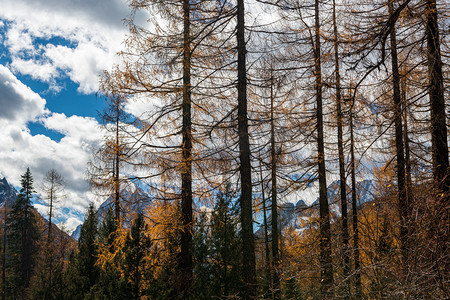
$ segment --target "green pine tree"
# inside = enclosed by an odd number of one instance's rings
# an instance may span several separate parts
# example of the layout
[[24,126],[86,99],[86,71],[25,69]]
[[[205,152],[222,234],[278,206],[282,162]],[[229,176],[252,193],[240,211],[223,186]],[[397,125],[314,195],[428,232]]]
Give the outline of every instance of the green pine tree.
[[69,264],[64,277],[64,281],[67,288],[66,293],[67,299],[84,299],[91,289],[96,283],[99,277],[99,269],[96,265],[98,244],[97,246],[98,236],[98,221],[93,204],[91,203],[88,209],[85,220],[81,228],[80,237],[78,243],[78,252],[72,253],[69,260]]
[[147,230],[147,224],[145,223],[143,215],[140,212],[133,222],[130,233],[126,237],[124,248],[125,258],[123,264],[125,274],[131,287],[131,293],[132,299],[140,299],[144,285],[144,281],[151,277],[149,266],[146,266],[146,258],[148,258],[151,248],[152,243],[150,238],[145,233]]
[[[130,299],[130,288],[125,278],[121,278],[120,263],[117,258],[120,260],[120,254],[111,261],[109,261],[101,268],[99,268],[99,276],[97,282],[92,287],[84,299],[92,299],[99,300],[97,299],[113,300]],[[116,253],[120,252],[123,249],[116,249],[115,239],[117,238],[117,222],[113,211],[110,207],[106,213],[99,230],[98,239],[100,247],[98,255],[100,255],[101,249],[102,248],[112,256]]]
[[33,274],[35,263],[35,256],[37,252],[38,244],[40,233],[37,223],[36,217],[31,202],[34,193],[33,184],[33,178],[28,167],[27,170],[21,178],[21,189],[8,217],[8,227],[9,229],[7,251],[8,279],[8,285],[7,292],[10,298],[14,299],[27,297],[30,280]]
[[220,287],[221,294],[230,297],[237,295],[241,292],[242,282],[241,255],[242,251],[241,234],[238,229],[240,220],[239,217],[240,212],[239,207],[234,200],[230,185],[227,185],[225,192],[218,195],[218,200],[211,221],[211,230],[213,249],[213,256],[216,257],[214,269],[216,279],[216,286]]
[[205,214],[200,217],[197,232],[194,238],[195,277],[194,284],[198,298],[208,299],[213,298],[232,298],[240,295],[242,286],[241,267],[241,241],[238,230],[239,220],[239,210],[237,204],[234,200],[233,194],[228,184],[225,191],[218,194],[216,204],[209,221]]

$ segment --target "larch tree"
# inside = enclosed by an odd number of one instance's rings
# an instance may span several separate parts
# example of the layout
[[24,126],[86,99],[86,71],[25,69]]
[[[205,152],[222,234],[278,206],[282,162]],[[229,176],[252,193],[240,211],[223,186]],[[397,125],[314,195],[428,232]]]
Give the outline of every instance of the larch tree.
[[65,183],[63,177],[54,169],[50,169],[46,174],[43,182],[41,187],[43,194],[44,199],[48,204],[48,218],[47,247],[52,241],[52,218],[55,213],[55,206],[65,196],[64,191],[64,187]]
[[[440,43],[438,23],[438,13],[436,0],[427,0],[425,13],[426,19],[427,56],[429,85],[428,89],[431,111],[432,160],[433,166],[433,174],[437,185],[444,193],[448,193],[450,185],[448,149],[446,111],[445,106],[444,89]],[[448,194],[444,197],[448,200]]]
[[240,202],[241,212],[241,227],[243,260],[243,274],[245,286],[244,298],[249,299],[255,298],[256,294],[256,274],[255,245],[253,229],[253,213],[252,184],[250,152],[248,125],[247,96],[247,78],[245,28],[245,8],[243,0],[237,0],[237,18],[236,27],[238,74],[237,82],[238,102],[238,122],[239,144],[239,155],[240,161],[239,168],[241,188]]
[[40,188],[42,192],[41,195],[48,205],[48,217],[47,236],[44,249],[43,250],[44,255],[43,260],[38,266],[37,271],[42,283],[40,288],[37,289],[42,297],[51,297],[54,292],[54,287],[60,278],[54,278],[54,273],[62,269],[61,261],[61,257],[58,257],[55,240],[54,233],[57,232],[53,227],[52,218],[55,216],[56,206],[65,196],[64,187],[65,183],[63,178],[55,169],[51,169],[46,174]]
[[[340,71],[339,39],[336,12],[336,1],[333,0],[333,8],[332,12],[333,22],[334,47],[335,73],[335,89],[336,111],[337,135],[338,155],[340,190],[340,197],[342,220],[342,246],[344,265],[343,279],[347,281],[350,273],[349,244],[348,213],[347,206],[347,183],[345,171],[344,141],[343,132],[344,121],[342,109],[342,95]],[[349,284],[345,284],[344,292],[347,298],[350,293]]]
[[[223,50],[214,43],[219,43],[216,31],[227,23],[229,4],[210,1],[143,1],[132,1],[130,5],[133,11],[129,20],[130,34],[125,44],[125,50],[120,54],[124,64],[114,67],[112,72],[105,74],[101,88],[106,93],[116,93],[124,96],[131,102],[145,99],[151,108],[147,111],[135,112],[137,118],[136,127],[142,130],[129,138],[135,140],[132,153],[140,158],[134,166],[142,173],[135,178],[148,184],[149,188],[161,195],[160,199],[164,201],[173,200],[178,201],[180,210],[179,235],[180,239],[178,264],[179,268],[177,284],[178,293],[186,298],[192,285],[193,269],[191,248],[193,232],[193,216],[194,198],[193,183],[194,167],[201,167],[198,162],[199,158],[193,156],[194,151],[199,155],[202,143],[194,143],[200,134],[194,137],[193,132],[203,132],[200,116],[207,111],[205,100],[209,99],[206,94],[211,93],[215,70],[212,62],[221,55],[213,56]],[[142,25],[133,18],[141,10],[152,12],[152,18]],[[158,175],[171,180],[163,194],[161,187],[151,180]],[[151,171],[149,175],[141,174]],[[194,123],[198,128],[192,128]]]
[[323,83],[322,84],[321,55],[321,32],[320,19],[319,0],[315,0],[314,5],[314,53],[314,66],[315,86],[317,129],[317,142],[318,152],[317,159],[319,179],[319,195],[320,225],[320,254],[321,276],[321,288],[322,298],[332,298],[333,274],[333,269],[331,253],[331,232],[329,206],[328,202],[326,176],[324,138],[322,91]]
[[125,110],[126,100],[123,96],[117,94],[109,93],[105,97],[106,107],[101,114],[102,122],[102,129],[104,133],[104,140],[100,146],[93,155],[92,159],[88,163],[88,173],[90,186],[92,191],[102,197],[112,197],[113,201],[113,209],[116,222],[116,226],[121,226],[122,216],[122,203],[121,195],[124,190],[127,183],[124,174],[124,169],[128,167],[132,164],[133,157],[132,152],[134,150],[130,145],[130,141],[126,139],[126,133],[132,131],[132,121],[129,115]]
[[[392,71],[392,82],[394,115],[395,133],[395,141],[397,165],[397,176],[398,198],[399,215],[400,225],[400,236],[403,264],[408,257],[407,250],[408,228],[407,228],[409,205],[407,197],[406,188],[405,163],[402,116],[402,107],[400,89],[400,76],[398,60],[396,30],[394,25],[390,33],[390,47]],[[393,15],[394,9],[393,0],[388,0],[388,7],[389,15]]]

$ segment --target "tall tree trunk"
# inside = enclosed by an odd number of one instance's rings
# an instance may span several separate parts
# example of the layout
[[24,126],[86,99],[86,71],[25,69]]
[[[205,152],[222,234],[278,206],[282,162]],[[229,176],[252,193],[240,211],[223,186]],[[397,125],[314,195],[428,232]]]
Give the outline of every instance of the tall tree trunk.
[[426,23],[426,35],[427,41],[428,63],[429,89],[429,94],[431,110],[431,125],[432,147],[433,171],[434,178],[439,188],[444,192],[448,193],[450,185],[449,168],[446,119],[442,66],[442,62],[441,58],[439,32],[437,19],[438,17],[436,4],[436,0],[427,0]]
[[[53,186],[53,182],[52,185],[50,192],[49,207],[49,215],[47,239],[47,246],[46,244],[47,250],[47,256],[49,255],[53,256],[52,239],[51,235],[52,225],[53,205],[53,199],[54,195]],[[53,272],[53,257],[49,257],[51,258],[48,261],[48,284],[52,286]]]
[[[400,225],[400,239],[403,264],[404,268],[404,272],[407,272],[406,263],[408,256],[407,250],[408,246],[407,242],[408,238],[408,202],[406,190],[405,163],[404,150],[402,116],[402,109],[400,89],[400,77],[399,73],[396,34],[395,26],[390,33],[390,47],[392,68],[393,90],[394,123],[395,125],[395,139],[397,163],[398,204]],[[389,14],[392,15],[394,11],[393,4],[393,0],[388,0],[388,6]]]
[[322,102],[322,83],[321,64],[320,31],[319,8],[319,0],[315,0],[315,42],[314,53],[316,101],[317,134],[318,154],[319,192],[320,220],[320,256],[321,278],[321,292],[323,300],[331,298],[333,294],[332,290],[333,282],[333,273],[331,243],[331,236],[329,210],[327,195],[327,190],[324,147],[323,117]]
[[192,193],[192,132],[191,109],[191,47],[190,24],[190,0],[183,0],[184,21],[183,44],[183,82],[182,121],[182,165],[181,169],[182,185],[181,195],[182,217],[181,248],[181,259],[180,264],[182,276],[181,280],[183,297],[187,297],[191,286],[193,267],[191,247],[193,231],[193,215],[192,204],[193,200]]
[[347,298],[350,294],[348,279],[350,272],[350,264],[348,248],[349,248],[348,216],[347,203],[346,178],[345,173],[344,151],[343,140],[343,123],[341,103],[342,103],[340,77],[339,54],[339,44],[336,20],[336,5],[335,0],[333,0],[333,17],[334,39],[335,61],[335,77],[336,100],[337,120],[338,142],[339,175],[340,181],[340,197],[341,203],[342,225],[342,235],[343,267],[343,276],[347,284],[345,284],[345,298]]
[[[265,286],[271,287],[271,281],[272,281],[270,269],[271,262],[270,259],[269,243],[268,232],[267,211],[265,192],[264,183],[264,181],[262,169],[262,164],[260,161],[260,169],[261,191],[262,198],[263,212],[263,218],[264,234],[265,256],[265,271],[267,284]],[[267,292],[266,289],[265,292]]]
[[355,166],[354,143],[354,137],[353,114],[354,98],[353,98],[349,114],[350,138],[350,151],[351,159],[350,163],[351,175],[351,185],[352,207],[352,216],[353,238],[354,267],[355,271],[355,295],[357,299],[362,298],[362,291],[360,263],[359,248],[359,242],[358,219],[357,203],[356,182],[356,170]]
[[119,176],[120,154],[119,126],[120,116],[120,98],[115,98],[116,104],[116,130],[115,135],[116,133],[115,140],[115,156],[113,180],[114,180],[114,198],[115,218],[117,229],[120,225],[120,187]]
[[270,87],[271,95],[271,112],[270,110],[271,116],[271,161],[271,179],[272,183],[271,192],[272,200],[271,207],[272,221],[271,219],[272,231],[272,256],[273,258],[272,263],[273,291],[274,299],[280,299],[280,278],[279,274],[280,270],[279,263],[280,263],[279,246],[279,235],[278,220],[277,197],[277,157],[275,141],[274,107],[274,93],[273,88],[274,84],[273,71],[272,69],[271,78],[271,89]]
[[255,250],[253,229],[252,208],[252,184],[249,137],[248,128],[247,103],[247,85],[246,62],[246,49],[245,36],[244,13],[244,0],[237,0],[237,40],[238,62],[238,80],[237,84],[238,98],[238,129],[239,135],[240,167],[241,193],[240,201],[241,213],[241,226],[243,258],[243,278],[245,286],[244,293],[244,298],[249,299],[256,297],[256,280],[255,257]]
[[4,216],[3,241],[2,262],[2,300],[6,300],[6,256],[7,236],[7,202],[5,198],[4,212]]
[[408,109],[407,92],[407,88],[406,83],[404,78],[401,78],[400,81],[401,94],[401,98],[403,117],[403,138],[405,154],[405,162],[406,184],[406,196],[408,200],[409,205],[408,210],[408,215],[411,216],[412,212],[412,208],[411,206],[413,202],[411,196],[412,198],[412,181],[410,151],[410,145],[408,133]]

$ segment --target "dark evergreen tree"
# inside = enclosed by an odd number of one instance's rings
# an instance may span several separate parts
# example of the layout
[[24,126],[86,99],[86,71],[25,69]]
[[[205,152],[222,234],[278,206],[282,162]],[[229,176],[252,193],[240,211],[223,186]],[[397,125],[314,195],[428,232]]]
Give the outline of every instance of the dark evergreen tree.
[[91,203],[89,207],[83,224],[81,228],[80,237],[78,243],[78,252],[71,255],[68,268],[65,274],[65,282],[67,289],[66,291],[68,299],[84,299],[91,289],[96,283],[99,277],[99,269],[96,265],[98,244],[97,246],[98,236],[98,221],[93,204]]
[[78,242],[79,254],[79,264],[81,274],[87,278],[88,288],[94,285],[98,277],[98,269],[95,264],[96,262],[97,251],[98,227],[98,221],[94,207],[92,203],[91,203],[88,209],[88,213],[86,218],[81,228],[80,237]]
[[149,253],[152,245],[151,239],[146,235],[147,227],[143,216],[140,212],[134,221],[130,232],[126,238],[123,250],[125,254],[123,265],[125,273],[125,277],[128,278],[128,282],[131,288],[130,295],[132,299],[140,299],[143,291],[144,282],[150,275],[145,273],[152,272],[145,260],[149,257]]
[[[30,286],[32,297],[33,299],[42,300],[53,300],[64,299],[64,292],[66,289],[63,278],[64,272],[64,266],[62,258],[58,256],[55,247],[50,247],[48,248],[44,248],[39,257],[40,258],[37,262],[35,274],[31,281]],[[51,277],[49,268],[51,265]]]
[[211,252],[211,235],[210,224],[208,216],[208,212],[203,211],[196,219],[195,233],[193,237],[193,248],[192,250],[194,262],[194,275],[195,273],[193,288],[193,296],[196,298],[203,299],[212,298],[213,295],[217,295],[217,291],[214,287],[211,280],[212,268],[212,261],[210,260]]
[[67,299],[80,300],[84,299],[84,297],[86,290],[87,282],[86,277],[81,276],[79,269],[79,253],[74,251],[70,254],[67,268],[64,273],[63,280],[65,287],[64,295],[63,299]]
[[[117,245],[115,242],[118,233],[116,211],[109,208],[106,213],[98,232],[98,243],[99,247],[95,256],[96,260],[95,261],[98,265],[100,256],[104,255],[112,257],[112,259],[108,259],[101,267],[98,267],[98,279],[90,289],[88,294],[85,297],[85,299],[117,299],[117,300],[130,298],[131,289],[130,289],[126,279],[121,277],[121,271],[119,268],[120,261],[117,261],[115,254],[122,249],[117,249]],[[121,256],[117,256],[118,259]],[[104,252],[101,251],[102,248]]]
[[239,211],[237,202],[233,202],[233,196],[228,185],[224,192],[220,192],[217,196],[216,204],[212,212],[203,212],[197,217],[196,224],[196,229],[193,240],[194,274],[193,297],[196,299],[235,298],[242,295],[241,290],[243,282],[240,270],[241,263],[240,260],[241,242],[238,230],[239,218]]
[[37,252],[38,242],[40,236],[36,218],[31,202],[33,195],[33,177],[28,167],[27,170],[21,178],[21,190],[8,216],[8,242],[7,246],[8,286],[7,290],[8,298],[16,299],[26,297],[28,290],[31,278],[33,274],[35,263],[35,256]]
[[233,201],[233,196],[228,185],[224,193],[219,193],[215,209],[211,217],[211,248],[210,253],[212,260],[212,266],[211,270],[213,279],[211,283],[216,292],[216,296],[223,296],[232,298],[240,293],[242,282],[241,272],[239,260],[239,256],[241,252],[241,244],[238,229],[239,218],[238,220],[239,210],[237,206]]

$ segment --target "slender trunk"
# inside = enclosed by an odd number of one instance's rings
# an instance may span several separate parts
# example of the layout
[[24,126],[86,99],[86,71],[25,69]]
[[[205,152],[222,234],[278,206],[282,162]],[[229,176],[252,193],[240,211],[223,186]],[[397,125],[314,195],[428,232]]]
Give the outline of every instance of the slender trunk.
[[182,218],[181,247],[181,259],[180,264],[182,276],[182,292],[185,297],[189,292],[192,281],[193,266],[191,249],[193,230],[193,215],[192,204],[193,200],[192,193],[192,132],[191,109],[191,47],[190,24],[190,0],[183,0],[184,21],[183,44],[183,82],[182,121],[182,168],[181,166],[182,188],[181,194]]
[[[47,244],[47,256],[53,256],[53,252],[51,236],[52,225],[53,205],[53,200],[54,194],[53,196],[54,190],[54,184],[52,181],[51,186],[50,192],[49,213],[49,223],[48,227]],[[48,281],[49,287],[53,286],[52,285],[53,261],[53,257],[48,257],[48,264],[49,262],[48,269]]]
[[[228,290],[229,290],[228,284],[227,271],[228,267],[229,255],[230,251],[226,251],[226,255],[223,256],[223,277],[222,282],[224,282],[224,296],[228,296],[229,294]],[[228,207],[225,208],[224,225],[225,240],[224,243],[225,247],[229,247],[228,234],[229,234],[228,223]],[[228,193],[228,188],[227,191]]]
[[[395,135],[395,139],[397,163],[398,204],[400,225],[400,236],[401,250],[404,269],[406,273],[406,261],[408,257],[407,251],[408,247],[407,243],[408,235],[408,201],[406,191],[405,163],[404,150],[403,135],[401,95],[400,94],[400,77],[399,73],[396,34],[395,27],[390,34],[390,47],[392,68],[393,88],[393,101],[394,113]],[[388,0],[388,4],[389,14],[392,15],[394,10],[393,5],[393,0]]]
[[241,193],[240,201],[241,213],[241,225],[243,261],[243,278],[245,286],[244,293],[244,298],[249,299],[256,297],[256,281],[255,258],[255,251],[252,214],[252,185],[251,172],[250,151],[248,127],[247,104],[247,85],[246,62],[246,49],[245,36],[244,13],[244,0],[237,0],[237,33],[238,69],[238,80],[237,84],[238,98],[238,129],[239,135],[240,167]]
[[49,246],[51,241],[51,237],[52,221],[53,202],[53,184],[52,182],[52,187],[50,191],[49,214],[49,222],[48,226],[47,241],[47,245]]
[[5,198],[4,215],[4,219],[3,238],[3,242],[2,263],[2,300],[6,300],[6,256],[7,236],[7,202]]
[[262,164],[260,161],[260,169],[261,191],[262,196],[263,214],[264,237],[265,253],[265,269],[267,284],[270,288],[271,285],[270,266],[271,263],[270,260],[269,243],[268,232],[267,215],[267,211],[265,193],[264,182],[262,168]]
[[357,203],[356,182],[356,170],[355,166],[354,143],[354,135],[353,116],[353,112],[354,100],[353,98],[349,114],[350,138],[350,151],[351,159],[350,163],[351,175],[351,185],[352,207],[352,216],[353,238],[353,245],[355,277],[355,295],[357,299],[362,298],[362,288],[360,270],[359,244],[358,223]]
[[331,254],[331,236],[330,223],[329,208],[327,196],[327,188],[325,163],[324,142],[322,96],[321,52],[320,43],[320,32],[319,9],[319,0],[315,0],[315,45],[314,49],[315,67],[315,75],[316,103],[317,133],[318,154],[319,192],[320,220],[320,255],[321,277],[321,292],[323,300],[331,298],[333,294],[332,290],[333,282],[333,270]]
[[119,142],[120,144],[119,137],[119,118],[120,114],[119,99],[116,99],[116,136],[115,155],[114,178],[114,200],[115,216],[116,226],[119,227],[120,225],[120,190],[119,173],[120,155]]
[[439,30],[437,20],[438,17],[436,4],[436,0],[427,0],[426,23],[426,35],[427,41],[428,63],[429,89],[429,94],[431,110],[431,127],[432,145],[433,175],[438,187],[443,191],[448,193],[450,185],[448,150],[447,138],[446,117],[442,68],[442,63],[440,49]]
[[[336,20],[336,5],[335,0],[333,0],[333,17],[334,39],[335,61],[335,77],[336,100],[337,120],[338,142],[339,175],[340,181],[340,197],[341,203],[342,225],[342,235],[343,267],[343,276],[345,281],[349,282],[348,279],[350,272],[350,263],[348,250],[349,246],[348,218],[347,199],[344,153],[343,138],[343,130],[342,111],[341,104],[342,100],[341,95],[340,74],[339,57],[339,47],[338,34]],[[344,298],[348,298],[350,294],[349,284],[345,284]]]
[[271,89],[270,87],[271,95],[271,117],[270,115],[271,121],[271,178],[272,184],[271,193],[272,197],[271,210],[272,218],[271,222],[272,228],[272,256],[273,258],[272,263],[273,291],[274,299],[280,299],[280,278],[279,274],[280,270],[279,239],[278,217],[277,200],[277,157],[275,141],[274,107],[274,90],[273,92],[274,81],[273,74],[271,74]]
[[412,212],[412,206],[411,208],[412,200],[412,181],[410,151],[409,139],[408,132],[408,111],[407,94],[407,89],[406,84],[404,78],[400,80],[401,88],[401,98],[403,117],[403,138],[405,154],[405,162],[406,184],[406,196],[410,204],[408,208],[408,215],[411,216]]
[[[140,276],[141,278],[140,269],[140,259],[136,259],[135,264],[134,283],[134,299],[136,300],[140,299]],[[142,220],[139,224],[139,230],[136,239],[135,244],[136,242],[137,247],[141,247],[140,242],[141,244],[141,230],[140,228],[143,221]]]

